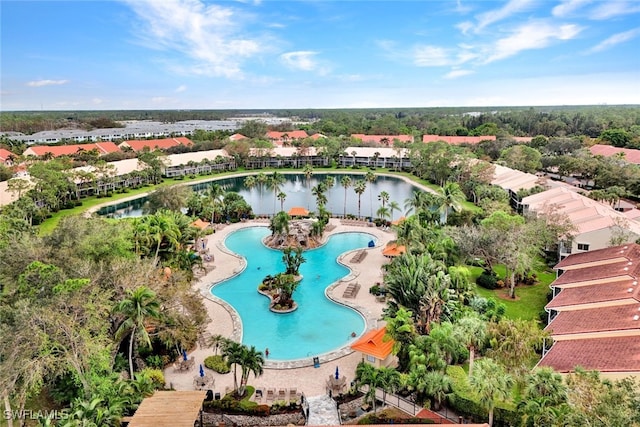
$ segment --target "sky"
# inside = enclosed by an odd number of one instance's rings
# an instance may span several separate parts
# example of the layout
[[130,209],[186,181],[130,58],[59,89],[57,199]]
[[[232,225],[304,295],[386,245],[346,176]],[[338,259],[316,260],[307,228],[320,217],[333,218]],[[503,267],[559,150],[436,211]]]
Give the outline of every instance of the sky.
[[218,109],[375,108],[624,104],[640,104],[640,0],[431,0],[391,1],[305,0],[301,1],[251,0],[223,1],[196,0],[48,1],[0,0],[0,110]]

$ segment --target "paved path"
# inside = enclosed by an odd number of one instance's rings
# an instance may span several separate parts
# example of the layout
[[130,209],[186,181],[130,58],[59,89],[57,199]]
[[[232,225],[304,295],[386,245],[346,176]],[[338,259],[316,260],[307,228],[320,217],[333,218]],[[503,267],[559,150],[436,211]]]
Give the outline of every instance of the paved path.
[[327,395],[320,395],[308,398],[309,408],[309,414],[307,424],[313,426],[327,425],[332,426],[337,426],[341,424],[341,422],[336,403],[332,398]]

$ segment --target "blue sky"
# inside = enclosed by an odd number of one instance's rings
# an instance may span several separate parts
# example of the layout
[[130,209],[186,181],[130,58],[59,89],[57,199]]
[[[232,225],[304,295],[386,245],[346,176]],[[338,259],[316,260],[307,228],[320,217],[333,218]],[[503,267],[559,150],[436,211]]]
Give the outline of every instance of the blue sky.
[[0,109],[7,110],[326,108],[619,104],[640,104],[640,0],[370,1],[271,1],[137,0],[115,1],[0,1],[1,51],[1,88]]

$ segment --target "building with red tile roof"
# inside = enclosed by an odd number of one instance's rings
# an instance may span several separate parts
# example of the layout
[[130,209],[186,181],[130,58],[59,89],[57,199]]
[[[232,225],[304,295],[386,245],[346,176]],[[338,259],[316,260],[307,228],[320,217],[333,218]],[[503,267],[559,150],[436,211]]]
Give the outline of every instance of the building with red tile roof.
[[451,145],[458,145],[465,144],[474,145],[486,140],[489,141],[496,141],[496,135],[472,136],[445,136],[425,134],[422,139],[422,142],[425,143],[441,141],[445,142]]
[[626,161],[630,163],[636,164],[640,164],[640,150],[636,149],[632,149],[615,147],[608,145],[596,144],[589,148],[591,152],[594,156],[601,155],[599,156],[609,157],[619,155]]
[[145,148],[153,151],[156,149],[163,150],[180,145],[190,146],[194,143],[186,137],[175,137],[177,138],[172,138],[148,140],[131,140],[122,142],[119,146],[121,149],[126,147],[136,152],[144,150]]
[[10,160],[18,156],[8,150],[1,148],[0,149],[0,163],[6,165],[14,163]]
[[24,156],[37,156],[39,157],[47,155],[49,153],[54,157],[74,155],[80,151],[87,151],[96,150],[101,156],[107,154],[120,151],[120,149],[112,142],[95,142],[97,143],[84,144],[64,145],[56,146],[52,145],[36,146],[32,146],[26,149],[23,153]]
[[[554,297],[545,308],[549,315],[549,323],[545,329],[551,333],[553,345],[544,351],[538,366],[549,366],[561,373],[571,373],[577,365],[587,369],[601,371],[604,377],[615,379],[628,376],[640,376],[640,287],[637,280],[640,275],[640,245],[635,243],[570,255],[555,266],[560,276],[551,284]],[[619,357],[627,357],[623,362]]]
[[363,360],[377,368],[390,366],[395,363],[395,359],[392,354],[392,350],[395,343],[394,339],[385,339],[386,332],[386,328],[383,327],[378,329],[368,331],[351,345],[352,349],[361,353]]
[[295,140],[304,139],[309,137],[306,131],[302,130],[293,130],[291,131],[285,132],[271,131],[267,132],[266,137],[276,145],[281,146],[289,143]]
[[350,138],[361,140],[363,143],[380,145],[389,147],[393,146],[394,142],[397,141],[405,143],[413,143],[414,139],[413,135],[376,135],[356,134],[352,134]]
[[232,134],[234,135],[229,136],[229,140],[231,141],[235,141],[247,139],[249,138],[239,133]]

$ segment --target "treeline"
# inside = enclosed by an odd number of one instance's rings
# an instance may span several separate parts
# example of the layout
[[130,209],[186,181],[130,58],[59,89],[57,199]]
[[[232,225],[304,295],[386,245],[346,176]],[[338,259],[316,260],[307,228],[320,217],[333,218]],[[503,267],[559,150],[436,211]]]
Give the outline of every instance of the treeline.
[[183,120],[221,120],[236,117],[290,117],[292,122],[307,121],[303,128],[320,132],[328,136],[349,135],[353,133],[378,134],[411,134],[417,136],[424,134],[455,135],[492,135],[531,136],[542,135],[548,137],[583,136],[593,138],[605,136],[617,146],[638,145],[640,137],[640,106],[578,106],[573,107],[487,107],[380,109],[228,110],[152,111],[98,111],[76,112],[22,112],[0,113],[0,129],[5,132],[12,131],[27,133],[71,127],[79,128],[102,125],[109,127],[116,126],[116,121],[131,120],[152,120],[170,123]]

